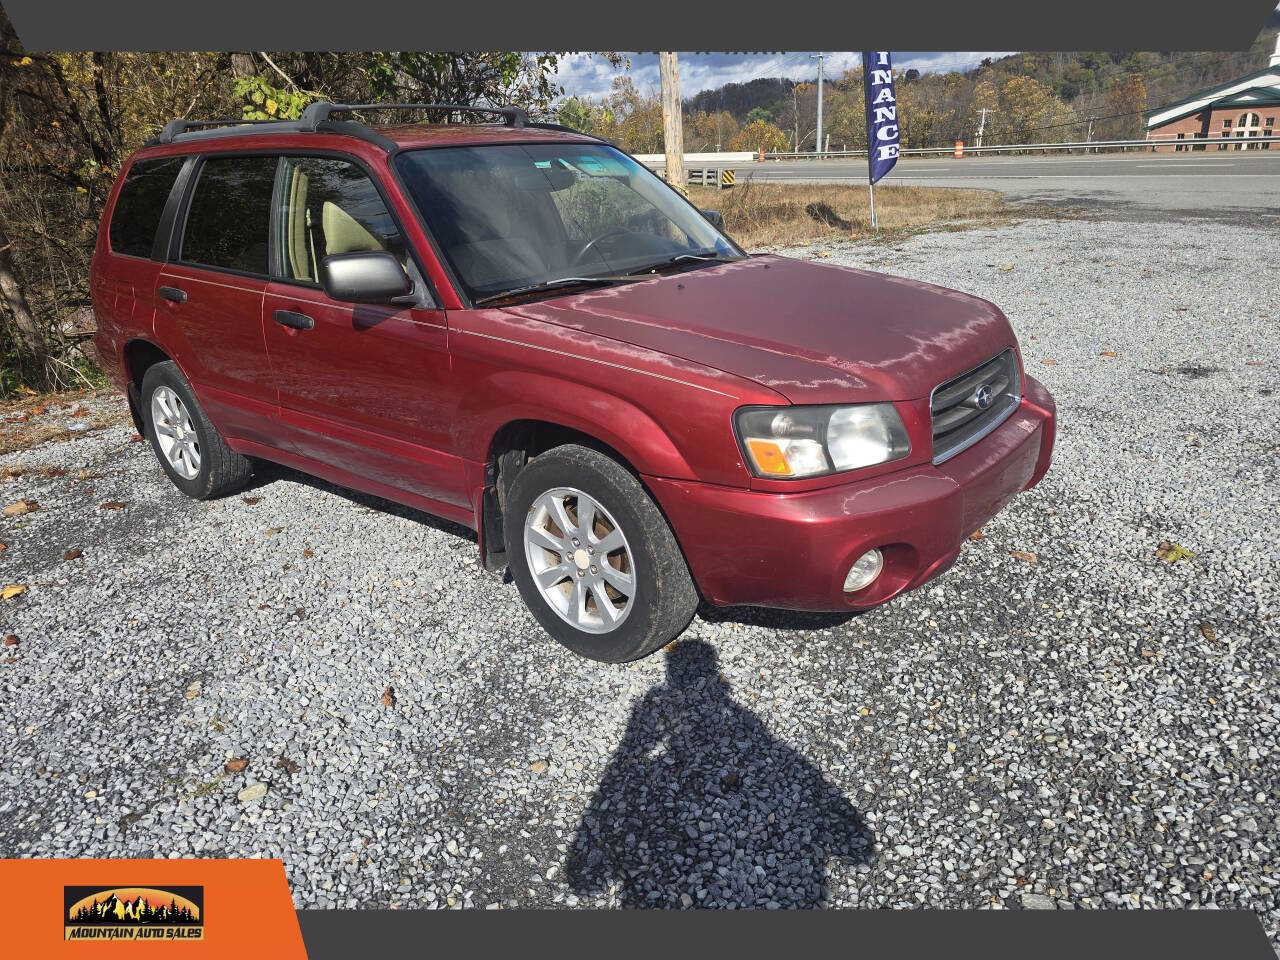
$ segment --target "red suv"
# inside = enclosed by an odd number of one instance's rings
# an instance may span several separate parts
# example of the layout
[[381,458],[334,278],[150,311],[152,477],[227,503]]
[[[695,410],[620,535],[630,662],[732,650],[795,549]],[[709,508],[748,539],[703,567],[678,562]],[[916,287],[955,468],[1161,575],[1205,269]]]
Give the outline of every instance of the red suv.
[[1054,437],[1055,405],[1042,385],[1024,374],[1014,332],[998,307],[972,296],[910,280],[770,255],[747,255],[721,231],[716,213],[698,210],[637,161],[606,142],[502,108],[499,123],[371,126],[343,117],[368,108],[319,103],[297,120],[248,125],[174,122],[129,160],[106,205],[91,272],[99,352],[172,483],[192,498],[224,496],[247,481],[255,457],[273,461],[473,527],[487,570],[508,568],[526,604],[549,634],[579,654],[609,662],[644,657],[689,624],[699,600],[828,612],[869,608],[925,582],[952,564],[967,536],[1047,471]]

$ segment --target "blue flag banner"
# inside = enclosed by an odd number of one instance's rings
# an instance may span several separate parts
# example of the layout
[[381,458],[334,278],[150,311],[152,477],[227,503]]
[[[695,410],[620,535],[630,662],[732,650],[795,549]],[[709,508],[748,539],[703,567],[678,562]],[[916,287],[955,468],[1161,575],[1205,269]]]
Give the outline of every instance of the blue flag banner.
[[869,178],[873,186],[893,168],[899,155],[899,130],[890,51],[862,52],[867,122]]

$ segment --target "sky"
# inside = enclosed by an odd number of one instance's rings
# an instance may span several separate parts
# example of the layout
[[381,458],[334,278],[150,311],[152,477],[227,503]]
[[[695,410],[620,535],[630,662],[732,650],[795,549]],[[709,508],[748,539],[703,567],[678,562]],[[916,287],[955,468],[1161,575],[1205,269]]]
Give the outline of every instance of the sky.
[[[728,82],[743,83],[759,77],[784,77],[796,80],[817,78],[817,63],[806,53],[679,53],[680,90],[683,98],[688,98],[703,90],[716,88]],[[558,79],[567,95],[597,98],[608,93],[617,71],[604,58],[583,54],[570,54],[559,64]],[[986,57],[999,58],[1009,52],[893,52],[892,57],[895,68],[935,72],[974,67]],[[658,90],[657,54],[631,53],[628,74],[642,92]],[[861,55],[856,52],[826,52],[823,74],[834,79],[844,71],[859,64]]]

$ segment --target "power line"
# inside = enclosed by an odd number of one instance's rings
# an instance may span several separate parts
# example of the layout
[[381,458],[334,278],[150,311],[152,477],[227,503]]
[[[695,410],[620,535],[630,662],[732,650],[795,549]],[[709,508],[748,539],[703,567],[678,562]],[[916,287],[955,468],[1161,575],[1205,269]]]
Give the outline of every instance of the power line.
[[1147,110],[1141,110],[1105,116],[1087,116],[1064,122],[1036,127],[1026,128],[1025,132],[1035,132],[1043,130],[1080,125],[1088,123],[1146,114]]

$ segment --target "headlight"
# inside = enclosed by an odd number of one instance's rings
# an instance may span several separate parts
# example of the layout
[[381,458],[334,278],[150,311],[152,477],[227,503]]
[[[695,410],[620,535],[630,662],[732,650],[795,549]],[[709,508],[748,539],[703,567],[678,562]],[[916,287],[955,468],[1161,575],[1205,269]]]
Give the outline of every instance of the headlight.
[[755,473],[761,477],[796,478],[839,472],[904,458],[910,450],[909,440],[901,418],[891,403],[847,406],[801,406],[741,409],[736,415],[736,430],[742,446]]

